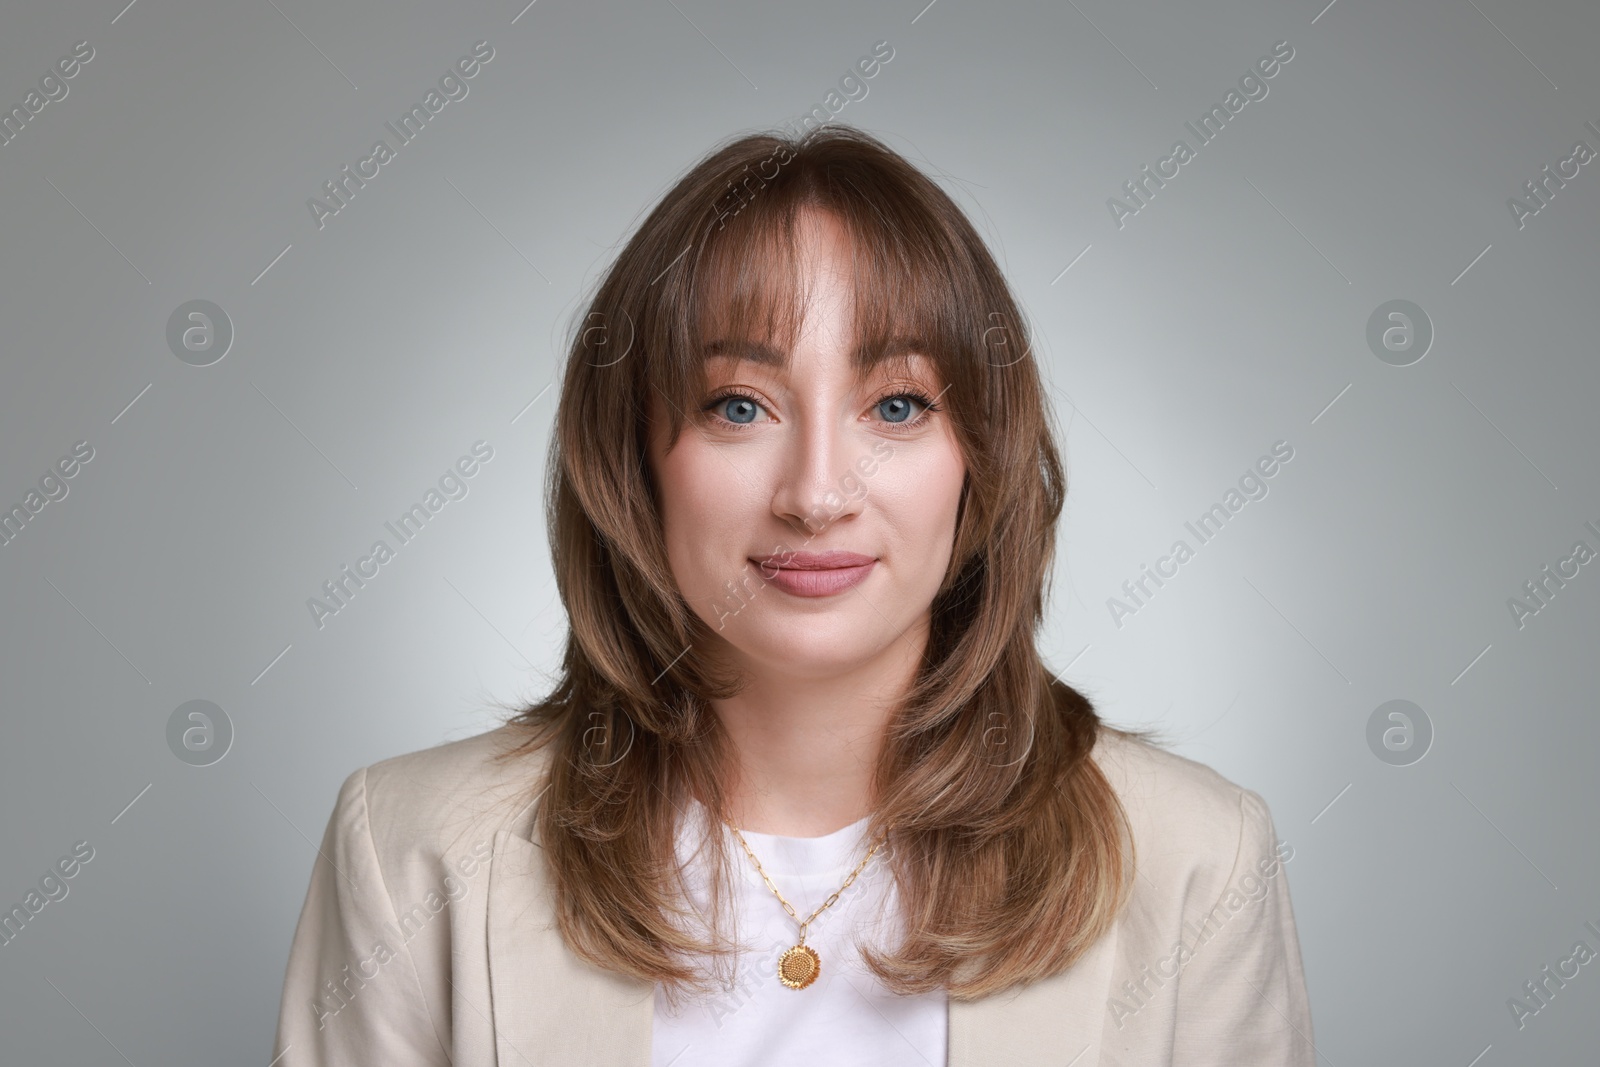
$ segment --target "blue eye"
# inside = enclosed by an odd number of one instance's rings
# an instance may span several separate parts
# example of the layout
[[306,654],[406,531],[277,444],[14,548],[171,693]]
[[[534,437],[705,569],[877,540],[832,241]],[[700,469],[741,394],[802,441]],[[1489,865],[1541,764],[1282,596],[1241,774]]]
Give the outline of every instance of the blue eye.
[[886,398],[877,405],[881,414],[891,423],[900,423],[910,419],[910,404],[915,403],[926,403],[909,394],[898,394]]
[[[898,432],[910,433],[922,428],[935,413],[943,409],[930,398],[918,391],[903,391],[885,396],[872,406],[883,421],[883,427]],[[731,391],[712,397],[701,410],[714,417],[724,429],[739,430],[747,429],[759,420],[766,408],[757,400],[748,394]],[[913,416],[914,404],[924,409],[921,415]]]
[[[758,406],[751,398],[742,396],[732,396],[725,399],[721,405],[724,416],[732,423],[744,425],[754,421],[758,411]],[[730,411],[735,411],[739,414],[726,414]]]

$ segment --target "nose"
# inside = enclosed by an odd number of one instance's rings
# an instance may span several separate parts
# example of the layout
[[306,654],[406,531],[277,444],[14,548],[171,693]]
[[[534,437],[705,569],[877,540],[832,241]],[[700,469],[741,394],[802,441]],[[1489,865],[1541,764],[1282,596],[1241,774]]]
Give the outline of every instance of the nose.
[[854,467],[861,449],[859,440],[838,419],[801,417],[794,425],[794,429],[785,442],[772,505],[774,514],[808,537],[818,535],[831,526],[860,512],[866,491]]

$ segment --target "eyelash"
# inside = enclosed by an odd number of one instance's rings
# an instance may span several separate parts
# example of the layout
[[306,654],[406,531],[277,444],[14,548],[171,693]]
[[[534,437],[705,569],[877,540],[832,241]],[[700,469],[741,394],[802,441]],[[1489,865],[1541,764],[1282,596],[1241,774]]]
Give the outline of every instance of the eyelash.
[[[876,408],[887,400],[905,397],[921,405],[925,409],[922,415],[903,423],[884,423],[885,427],[895,433],[910,433],[920,428],[942,409],[935,401],[918,390],[901,390],[884,394],[870,406]],[[716,409],[730,399],[746,399],[760,407],[764,407],[756,397],[735,388],[730,388],[719,392],[707,401],[702,410],[720,421],[725,429],[741,432],[749,430],[754,424],[750,423],[743,424],[735,423],[716,414]]]

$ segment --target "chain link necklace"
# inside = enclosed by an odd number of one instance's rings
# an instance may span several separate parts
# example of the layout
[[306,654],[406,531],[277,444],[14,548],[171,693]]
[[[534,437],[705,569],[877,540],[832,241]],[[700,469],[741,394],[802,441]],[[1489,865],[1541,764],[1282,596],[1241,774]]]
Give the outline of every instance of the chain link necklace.
[[[821,961],[817,952],[805,943],[808,927],[821,913],[837,901],[842,893],[848,889],[885,842],[881,840],[870,849],[865,857],[839,888],[800,925],[798,943],[784,952],[778,962],[777,974],[780,981],[789,988],[799,990],[811,985],[820,973]],[[738,829],[732,822],[725,819],[768,887],[776,896],[790,917],[799,922],[797,912],[782,895],[766,872]]]

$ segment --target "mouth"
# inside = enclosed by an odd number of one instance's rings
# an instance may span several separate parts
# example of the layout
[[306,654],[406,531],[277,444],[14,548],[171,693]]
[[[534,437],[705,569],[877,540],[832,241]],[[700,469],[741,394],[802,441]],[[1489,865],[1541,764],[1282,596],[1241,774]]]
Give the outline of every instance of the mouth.
[[792,595],[807,597],[821,597],[835,595],[863,582],[876,566],[876,558],[846,551],[837,550],[823,553],[783,553],[751,560],[760,570],[762,577],[771,584]]

